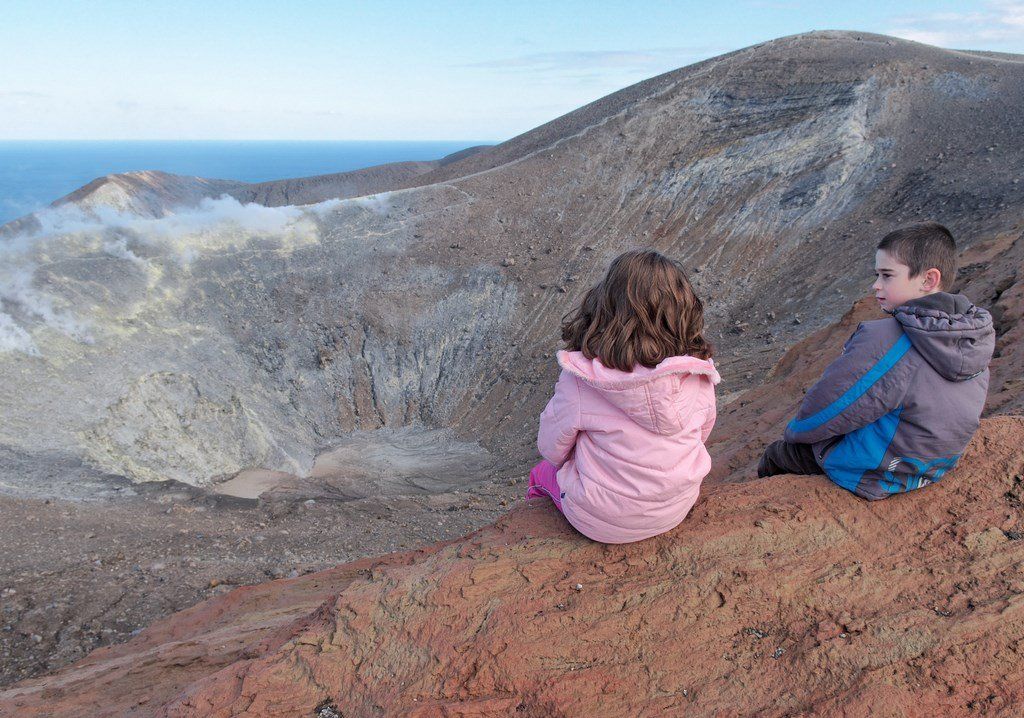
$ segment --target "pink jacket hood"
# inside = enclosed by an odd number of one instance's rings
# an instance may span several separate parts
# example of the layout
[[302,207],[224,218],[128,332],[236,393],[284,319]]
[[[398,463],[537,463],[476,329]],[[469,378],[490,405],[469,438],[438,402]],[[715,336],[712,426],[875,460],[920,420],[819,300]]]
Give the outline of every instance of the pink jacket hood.
[[593,388],[636,423],[646,429],[662,435],[669,435],[680,431],[686,419],[680,416],[677,396],[665,386],[689,375],[707,376],[714,385],[720,384],[721,378],[712,361],[689,356],[670,356],[653,368],[639,366],[629,373],[603,365],[598,358],[588,359],[580,351],[557,351],[557,359],[560,366]]

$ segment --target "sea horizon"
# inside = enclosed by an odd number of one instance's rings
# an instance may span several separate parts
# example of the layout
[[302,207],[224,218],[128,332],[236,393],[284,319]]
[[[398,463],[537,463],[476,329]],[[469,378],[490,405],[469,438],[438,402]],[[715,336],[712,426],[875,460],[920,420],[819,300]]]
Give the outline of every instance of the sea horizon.
[[468,147],[496,142],[483,140],[219,140],[212,139],[89,140],[38,139],[34,140],[0,140],[0,225],[39,210],[95,179],[106,175],[133,171],[154,170],[183,175],[248,182],[258,182],[344,172],[392,162],[435,160]]

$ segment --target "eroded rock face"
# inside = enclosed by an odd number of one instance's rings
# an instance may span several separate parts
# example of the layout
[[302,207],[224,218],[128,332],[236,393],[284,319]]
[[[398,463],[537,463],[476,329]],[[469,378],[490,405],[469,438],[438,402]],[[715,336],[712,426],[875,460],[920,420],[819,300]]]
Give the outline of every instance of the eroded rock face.
[[[302,477],[318,452],[352,430],[444,429],[498,457],[494,475],[518,475],[534,457],[534,423],[555,379],[559,321],[617,253],[629,247],[652,246],[684,261],[707,304],[729,398],[759,381],[788,346],[839,318],[870,281],[872,248],[894,226],[926,216],[949,224],[964,246],[1011,231],[1024,205],[1024,185],[1013,182],[1024,161],[1024,126],[1016,121],[1024,94],[1024,66],[1016,58],[953,52],[875,35],[824,32],[786,38],[725,55],[640,83],[502,144],[380,186],[405,187],[385,194],[297,207],[266,207],[204,197],[196,207],[157,219],[116,213],[99,224],[65,219],[7,238],[1,272],[0,334],[10,350],[0,354],[0,390],[6,422],[0,427],[0,447],[36,467],[2,479],[25,492],[43,483],[55,451],[140,481],[171,474],[200,485],[242,462]],[[144,442],[114,438],[135,385],[160,372],[193,377],[201,396],[222,407],[236,399],[249,424],[205,445],[184,432],[178,452],[153,453]],[[108,202],[111,208],[164,207],[157,188]],[[249,199],[271,203],[321,198],[279,185]],[[128,429],[133,436],[160,432],[157,413]],[[97,189],[71,202],[105,202]],[[121,458],[96,465],[91,457],[115,454]]]
[[109,407],[105,418],[87,432],[85,441],[89,457],[96,465],[111,473],[155,481],[171,479],[193,484],[195,476],[222,476],[234,474],[261,461],[268,451],[269,438],[252,416],[248,416],[238,395],[234,394],[222,402],[203,395],[195,377],[171,372],[143,375],[128,388],[123,398]]
[[987,418],[956,470],[932,487],[871,504],[818,477],[783,476],[711,487],[681,526],[666,535],[632,545],[600,546],[575,533],[547,501],[534,500],[518,507],[496,524],[453,542],[291,580],[243,588],[162,621],[125,645],[100,650],[69,669],[0,693],[0,710],[15,715],[297,716],[331,704],[343,715],[483,716],[760,715],[874,715],[900,713],[1011,715],[1024,698],[1024,584],[1018,578],[1024,566],[1024,417]]
[[958,285],[961,290],[989,309],[993,315],[997,336],[996,354],[991,365],[992,374],[986,412],[1024,414],[1024,354],[1022,350],[1024,335],[1024,324],[1020,321],[1024,308],[1024,235],[1008,233],[976,245],[961,257]]
[[[387,212],[413,216],[442,210],[465,197],[442,185],[390,201],[354,200],[308,209],[247,207],[220,201],[163,220],[127,219],[117,227],[97,226],[39,238],[7,268],[44,286],[23,291],[10,310],[15,321],[30,323],[39,315],[50,321],[2,356],[5,416],[1,440],[27,455],[56,450],[84,455],[98,470],[144,481],[169,477],[197,485],[248,466],[261,466],[303,476],[311,469],[317,450],[348,431],[406,427],[449,428],[478,400],[481,384],[492,382],[492,349],[510,332],[518,288],[504,280],[497,268],[478,263],[462,268],[403,258],[414,238],[392,228]],[[19,472],[9,483],[30,492],[41,483],[32,472]]]

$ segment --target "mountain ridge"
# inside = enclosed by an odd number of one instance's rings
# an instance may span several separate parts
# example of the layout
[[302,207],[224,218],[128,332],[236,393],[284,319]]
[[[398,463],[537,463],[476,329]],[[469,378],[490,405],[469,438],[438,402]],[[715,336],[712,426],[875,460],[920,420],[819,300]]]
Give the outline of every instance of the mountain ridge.
[[[189,495],[204,497],[250,470],[267,470],[284,482],[257,502],[253,515],[277,534],[304,522],[275,523],[274,512],[309,511],[311,530],[326,522],[326,501],[346,500],[338,514],[409,538],[414,524],[403,511],[348,509],[367,494],[387,505],[467,505],[472,491],[505,501],[535,459],[536,419],[555,382],[559,320],[622,249],[651,246],[682,261],[704,302],[723,382],[707,498],[743,496],[751,476],[751,464],[856,323],[876,315],[866,294],[874,247],[888,230],[917,219],[935,219],[951,226],[964,252],[960,289],[994,313],[999,341],[979,459],[961,466],[971,485],[952,484],[953,501],[975,501],[986,526],[942,524],[937,514],[910,527],[940,547],[948,534],[951,553],[998,546],[1014,557],[1019,507],[984,483],[991,474],[1013,493],[1015,421],[997,415],[1021,412],[1021,240],[1024,72],[1020,64],[892,40],[827,33],[736,52],[682,72],[655,93],[635,90],[504,146],[479,153],[416,177],[427,184],[301,206],[270,207],[197,195],[198,205],[158,217],[142,217],[99,204],[93,215],[70,202],[66,220],[0,241],[0,338],[17,346],[0,354],[0,481],[4,492],[70,514],[81,499],[100,503],[110,533],[139,531],[125,494],[170,501],[167,552],[184,551],[200,524],[189,513],[217,510],[215,501],[173,499],[166,479],[194,485]],[[121,607],[166,602],[160,616],[208,592],[172,593],[164,581],[195,577],[187,556],[158,554],[135,572],[131,549],[96,530],[89,567],[39,559],[37,569],[61,587],[89,586]],[[60,663],[80,653],[104,625],[128,635],[119,608],[62,607],[74,631],[37,624],[52,590],[18,582],[17,610],[1,640],[30,657],[60,645]],[[765,505],[832,511],[835,488],[801,478],[793,486],[815,493],[807,505],[781,481],[748,489]],[[958,566],[986,585],[985,601],[1015,601],[1016,589],[1000,583],[993,552]],[[250,562],[269,551],[241,528],[216,533]],[[845,505],[836,523],[874,521],[875,511],[913,519],[913,511]],[[672,572],[671,544],[650,544],[644,563]],[[474,694],[477,713],[507,709],[509,696]],[[594,558],[553,523],[547,539]],[[439,689],[430,710],[458,712],[454,696]],[[359,595],[372,596],[391,575],[370,573]],[[105,595],[96,584],[130,575],[125,591]],[[763,516],[752,511],[730,528],[739,536]],[[924,579],[959,602],[975,595]],[[845,661],[840,651],[827,660],[868,672],[885,669]],[[348,533],[343,556],[358,556],[361,543]],[[248,567],[233,574],[253,581],[270,574]],[[322,475],[312,470],[326,456],[341,457]],[[724,554],[715,570],[727,577],[735,564]],[[39,697],[65,679],[25,689]],[[891,664],[908,676],[919,667],[911,660]],[[540,714],[546,704],[534,694],[527,708]],[[441,510],[417,515],[440,527]],[[232,689],[223,675],[213,683],[227,696]],[[486,614],[487,606],[469,602],[461,607]],[[989,449],[1006,462],[986,463]],[[291,552],[295,570],[308,568]]]

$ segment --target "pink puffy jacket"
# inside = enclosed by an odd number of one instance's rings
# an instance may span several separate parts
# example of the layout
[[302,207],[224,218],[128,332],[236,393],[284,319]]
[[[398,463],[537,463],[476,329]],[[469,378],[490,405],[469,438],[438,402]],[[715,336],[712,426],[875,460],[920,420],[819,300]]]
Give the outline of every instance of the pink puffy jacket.
[[711,468],[711,459],[704,445],[716,418],[715,386],[721,379],[712,361],[683,355],[666,358],[653,369],[639,366],[630,373],[606,367],[597,359],[586,359],[581,352],[558,351],[557,357],[562,370],[553,395],[541,416],[537,444],[541,455],[559,468],[557,475],[564,515],[577,530],[594,540],[606,543],[624,543],[648,538],[668,531],[681,522],[696,501],[702,481]]

